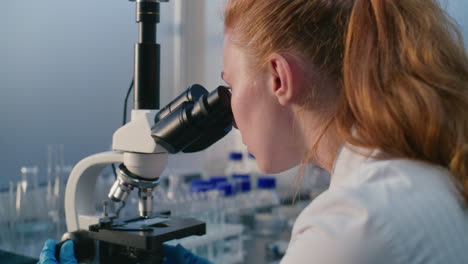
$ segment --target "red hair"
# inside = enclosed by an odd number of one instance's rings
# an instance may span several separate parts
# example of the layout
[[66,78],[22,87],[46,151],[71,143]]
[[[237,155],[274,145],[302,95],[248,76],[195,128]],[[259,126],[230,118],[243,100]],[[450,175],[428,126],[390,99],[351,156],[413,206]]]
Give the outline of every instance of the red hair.
[[[461,36],[455,25],[434,0],[416,0],[410,1],[390,0],[229,0],[225,12],[225,27],[236,32],[237,43],[254,56],[260,67],[271,53],[294,52],[329,78],[335,81],[339,90],[337,106],[327,126],[331,124],[337,128],[342,139],[353,145],[369,148],[379,148],[391,157],[423,161],[449,168],[466,202],[468,202],[468,113],[468,59]],[[351,127],[356,133],[351,135]]]

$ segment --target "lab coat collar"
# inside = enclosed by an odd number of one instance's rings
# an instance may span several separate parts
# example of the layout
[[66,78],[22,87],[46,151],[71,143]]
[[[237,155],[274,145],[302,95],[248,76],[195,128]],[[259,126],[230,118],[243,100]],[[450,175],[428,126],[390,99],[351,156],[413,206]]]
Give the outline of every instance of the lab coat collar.
[[331,181],[330,186],[335,186],[346,185],[353,182],[356,179],[351,179],[351,177],[346,177],[351,175],[352,172],[358,170],[363,164],[368,163],[380,158],[378,157],[382,156],[382,152],[377,149],[369,149],[355,146],[348,143],[344,143],[338,150],[337,157],[334,162],[332,171],[331,176]]

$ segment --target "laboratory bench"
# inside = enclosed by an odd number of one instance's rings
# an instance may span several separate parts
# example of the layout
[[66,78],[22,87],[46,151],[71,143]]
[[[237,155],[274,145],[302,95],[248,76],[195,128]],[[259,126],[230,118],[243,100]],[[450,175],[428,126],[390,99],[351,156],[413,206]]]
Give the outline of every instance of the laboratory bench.
[[[272,264],[279,263],[287,247],[287,245],[291,235],[292,227],[296,217],[309,202],[310,201],[301,201],[295,206],[280,206],[282,215],[286,216],[287,221],[279,233],[266,236],[256,235],[253,233],[242,237],[244,253],[242,262],[236,262],[236,264]],[[38,260],[30,257],[22,256],[6,251],[0,250],[0,263],[22,264],[37,263]],[[216,264],[223,264],[221,263],[213,263]]]
[[22,256],[9,252],[1,250],[0,251],[0,263],[11,264],[36,264],[38,261],[38,259]]

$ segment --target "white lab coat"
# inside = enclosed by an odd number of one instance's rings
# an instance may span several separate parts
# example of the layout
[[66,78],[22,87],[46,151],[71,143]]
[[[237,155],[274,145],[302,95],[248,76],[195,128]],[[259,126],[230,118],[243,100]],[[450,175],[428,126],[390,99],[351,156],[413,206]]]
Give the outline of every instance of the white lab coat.
[[[362,152],[364,150],[348,146],[341,149],[335,162],[331,180],[330,188],[315,199],[300,214],[293,228],[291,241],[281,264],[321,263],[325,264],[406,263],[416,264],[420,263],[431,264],[468,263],[468,209],[462,209],[461,198],[449,177],[449,171],[441,167],[422,162],[406,160],[379,160],[358,154],[350,149]],[[367,151],[373,155],[381,155],[378,151]]]

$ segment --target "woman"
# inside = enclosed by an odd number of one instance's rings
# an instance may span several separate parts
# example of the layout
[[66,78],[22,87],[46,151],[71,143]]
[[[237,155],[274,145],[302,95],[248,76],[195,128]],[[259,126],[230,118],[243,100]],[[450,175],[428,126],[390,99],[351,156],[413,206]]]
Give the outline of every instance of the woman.
[[460,36],[442,10],[434,1],[424,0],[401,1],[397,0],[306,0],[302,1],[278,0],[234,0],[229,2],[226,12],[224,79],[232,89],[232,109],[244,142],[256,157],[260,168],[271,173],[283,171],[300,163],[313,162],[332,174],[331,187],[310,204],[296,220],[288,250],[281,263],[468,263],[468,212],[466,208],[468,198],[468,61]]
[[[237,126],[249,151],[256,156],[259,167],[267,173],[281,172],[299,164],[314,163],[332,174],[331,187],[311,203],[296,220],[288,250],[281,263],[468,263],[468,153],[468,61],[459,32],[434,0],[230,0],[225,10],[225,33],[223,78],[232,89],[232,108]],[[169,248],[168,258],[177,253]]]

